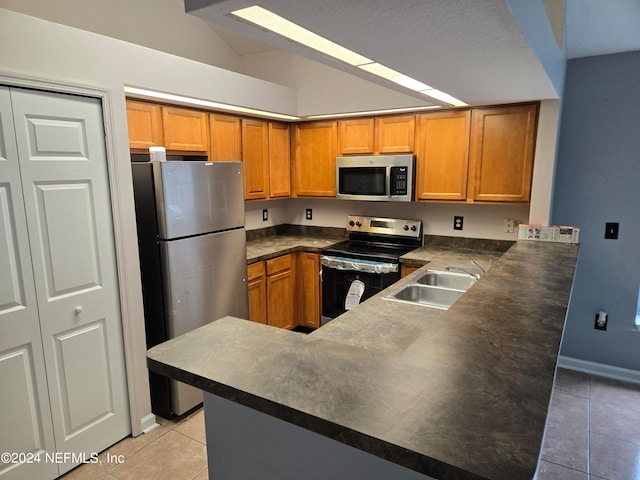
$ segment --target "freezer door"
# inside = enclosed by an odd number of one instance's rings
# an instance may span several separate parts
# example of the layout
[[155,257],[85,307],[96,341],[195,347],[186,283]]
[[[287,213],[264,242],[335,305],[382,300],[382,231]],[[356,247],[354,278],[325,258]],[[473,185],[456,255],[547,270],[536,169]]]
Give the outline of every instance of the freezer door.
[[230,229],[244,226],[244,198],[241,162],[165,161],[167,162],[152,162],[157,209],[159,238],[164,239],[171,239]]
[[[239,229],[176,240],[160,242],[165,298],[167,330],[170,339],[225,316],[230,315],[242,318],[248,318],[248,305],[246,255],[246,235],[244,227]],[[171,399],[171,408],[174,414],[180,415],[202,402],[202,391],[171,379],[170,383]]]

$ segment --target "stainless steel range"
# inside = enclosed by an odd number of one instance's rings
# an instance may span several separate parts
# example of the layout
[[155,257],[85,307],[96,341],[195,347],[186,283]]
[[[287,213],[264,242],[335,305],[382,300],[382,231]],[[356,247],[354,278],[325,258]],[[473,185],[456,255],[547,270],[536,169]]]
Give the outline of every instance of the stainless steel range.
[[400,279],[399,257],[423,245],[422,221],[349,215],[346,228],[349,233],[349,240],[336,245],[321,252],[322,274],[323,279],[322,296],[323,322],[334,318],[384,289]]

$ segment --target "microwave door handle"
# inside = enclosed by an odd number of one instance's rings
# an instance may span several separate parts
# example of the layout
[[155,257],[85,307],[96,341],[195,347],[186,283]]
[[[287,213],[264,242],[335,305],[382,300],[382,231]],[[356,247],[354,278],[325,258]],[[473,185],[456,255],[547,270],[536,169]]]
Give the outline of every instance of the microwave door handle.
[[386,170],[386,196],[389,197],[391,196],[391,167],[387,165]]

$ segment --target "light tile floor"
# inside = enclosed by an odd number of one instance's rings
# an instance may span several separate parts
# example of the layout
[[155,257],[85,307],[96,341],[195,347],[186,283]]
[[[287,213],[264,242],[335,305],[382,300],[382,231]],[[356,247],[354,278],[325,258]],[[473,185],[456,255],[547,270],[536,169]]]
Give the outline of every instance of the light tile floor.
[[[640,480],[640,386],[561,369],[557,373],[537,480]],[[61,478],[65,480],[204,480],[208,478],[203,410],[199,410],[183,418],[171,421],[159,418],[160,426],[148,433],[135,438],[126,438],[99,455],[103,461],[108,455],[123,455],[124,461],[120,464],[110,464],[105,461],[99,466],[88,464],[79,467]]]

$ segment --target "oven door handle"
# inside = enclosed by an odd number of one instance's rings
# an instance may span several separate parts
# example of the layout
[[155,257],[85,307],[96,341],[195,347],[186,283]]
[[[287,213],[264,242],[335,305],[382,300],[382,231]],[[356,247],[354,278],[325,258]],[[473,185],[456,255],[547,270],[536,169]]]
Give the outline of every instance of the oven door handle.
[[321,255],[321,264],[325,267],[340,270],[361,272],[366,273],[381,274],[398,272],[398,264],[394,263],[370,261],[349,258],[329,256]]

